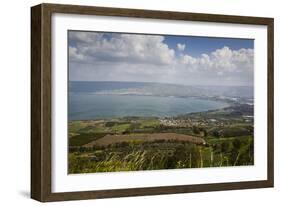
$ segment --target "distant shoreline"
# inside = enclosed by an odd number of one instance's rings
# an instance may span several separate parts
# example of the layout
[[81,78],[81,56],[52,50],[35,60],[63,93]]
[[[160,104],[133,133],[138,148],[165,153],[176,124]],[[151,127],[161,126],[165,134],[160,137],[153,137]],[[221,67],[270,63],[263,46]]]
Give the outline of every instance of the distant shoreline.
[[148,82],[142,81],[138,82],[134,81],[95,81],[85,81],[73,80],[69,80],[69,83],[96,83],[94,82],[101,83],[132,83],[149,84],[165,84],[169,85],[184,86],[204,87],[210,87],[208,86],[215,87],[254,87],[250,85],[214,85],[202,84],[198,85],[184,84],[171,83],[167,82]]
[[182,115],[199,114],[200,112],[200,114],[204,113],[213,112],[219,111],[223,109],[227,109],[232,107],[234,105],[228,105],[228,106],[220,108],[221,109],[209,110],[196,112],[192,112],[180,114],[172,116],[162,116],[164,117],[156,116],[114,116],[108,117],[96,118],[86,119],[82,119],[70,120],[69,118],[68,122],[81,121],[92,121],[107,120],[105,121],[112,120],[118,120],[123,119],[121,120],[128,119],[135,119],[133,118],[140,119],[154,119],[171,118],[176,118]]
[[126,82],[70,82],[68,101],[69,120],[74,120],[105,119],[131,116],[150,117],[156,117],[160,118],[177,116],[197,112],[203,112],[211,110],[220,109],[241,104],[253,104],[252,88],[248,87],[226,87],[200,87],[169,84],[154,83]]

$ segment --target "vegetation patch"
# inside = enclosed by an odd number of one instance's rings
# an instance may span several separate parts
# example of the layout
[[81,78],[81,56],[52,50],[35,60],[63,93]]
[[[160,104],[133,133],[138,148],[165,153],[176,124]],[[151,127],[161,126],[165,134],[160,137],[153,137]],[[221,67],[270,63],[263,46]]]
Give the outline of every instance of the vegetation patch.
[[81,133],[81,134],[74,136],[70,138],[69,139],[69,146],[73,147],[74,146],[81,146],[98,139],[103,137],[108,133]]

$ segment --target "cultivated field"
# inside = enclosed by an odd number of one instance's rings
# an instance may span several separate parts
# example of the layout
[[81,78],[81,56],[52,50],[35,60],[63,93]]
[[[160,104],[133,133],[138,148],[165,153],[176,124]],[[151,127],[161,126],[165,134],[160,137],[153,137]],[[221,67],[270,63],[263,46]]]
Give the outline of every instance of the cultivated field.
[[129,134],[125,135],[115,134],[116,135],[109,134],[97,140],[95,140],[89,143],[84,145],[85,147],[102,146],[107,146],[111,144],[114,144],[124,142],[151,142],[159,140],[168,140],[183,141],[200,145],[202,145],[206,144],[206,141],[202,138],[188,135],[173,133],[154,133],[148,134],[142,133],[144,134]]

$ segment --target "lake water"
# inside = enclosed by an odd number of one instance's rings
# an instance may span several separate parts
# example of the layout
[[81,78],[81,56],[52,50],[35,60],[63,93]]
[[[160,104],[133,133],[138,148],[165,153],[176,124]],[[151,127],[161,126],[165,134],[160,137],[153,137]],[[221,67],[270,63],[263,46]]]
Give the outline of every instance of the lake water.
[[116,117],[135,116],[159,117],[172,116],[183,114],[210,110],[222,108],[228,106],[228,104],[224,102],[209,100],[195,98],[191,97],[185,98],[172,97],[150,96],[124,95],[105,95],[83,92],[69,92],[69,106],[68,108],[69,120],[84,120],[106,118]]

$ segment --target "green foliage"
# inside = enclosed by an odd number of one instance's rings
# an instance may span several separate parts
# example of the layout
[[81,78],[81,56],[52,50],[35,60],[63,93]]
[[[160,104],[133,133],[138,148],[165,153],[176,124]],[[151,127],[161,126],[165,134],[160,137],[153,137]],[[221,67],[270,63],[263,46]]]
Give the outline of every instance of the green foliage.
[[192,128],[193,130],[194,135],[195,134],[199,134],[200,133],[200,129],[196,126],[192,126],[194,127]]
[[79,130],[85,127],[81,121],[71,121],[69,124],[69,132],[71,133],[75,133],[79,132]]
[[111,129],[112,132],[121,133],[126,131],[130,126],[130,124],[117,124],[119,125],[114,125]]
[[212,128],[209,132],[212,136],[217,137],[230,137],[252,135],[253,133],[253,129],[247,125],[245,126],[232,126],[222,127]]
[[253,132],[247,129],[248,128],[240,127],[229,127],[224,129],[223,129],[221,133],[222,136],[225,137],[240,136],[250,135]]
[[117,122],[109,121],[105,123],[105,127],[112,127],[117,124]]
[[253,164],[253,138],[249,138],[242,139],[240,138],[229,141],[219,141],[215,144],[209,147],[196,145],[182,141],[172,140],[164,141],[166,140],[159,140],[152,142],[141,142],[136,141],[128,142],[123,142],[115,144],[102,148],[95,147],[93,148],[88,148],[84,150],[81,148],[75,152],[71,152],[69,156],[69,173],[83,173],[125,171],[150,170],[189,168],[212,167],[243,165],[249,165]]
[[105,128],[94,126],[87,126],[79,130],[80,133],[101,133],[106,132]]
[[81,134],[74,136],[70,138],[69,139],[69,146],[81,146],[91,142],[100,138],[104,137],[107,133],[81,133]]
[[150,119],[145,119],[140,122],[141,126],[140,124],[140,128],[153,128],[159,125],[159,121],[158,119],[148,118]]

